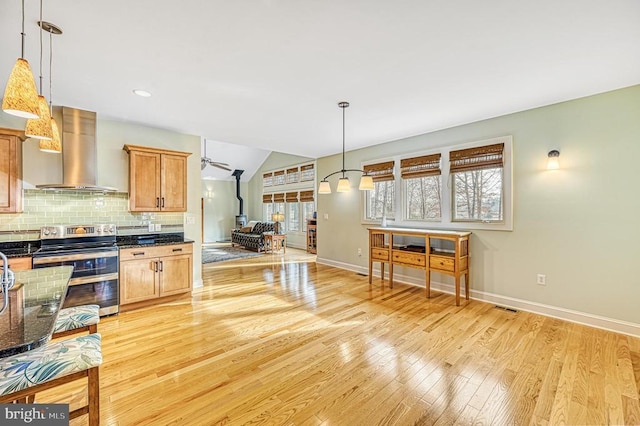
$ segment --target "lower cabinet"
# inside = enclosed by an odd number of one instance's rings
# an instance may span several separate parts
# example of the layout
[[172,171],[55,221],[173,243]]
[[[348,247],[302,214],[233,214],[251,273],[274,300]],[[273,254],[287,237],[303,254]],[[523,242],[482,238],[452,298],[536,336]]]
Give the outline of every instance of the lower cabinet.
[[192,277],[193,251],[192,244],[173,245],[120,249],[120,304],[123,305],[151,300],[167,296],[190,292],[192,288]]
[[[28,270],[32,269],[32,257],[16,257],[14,258],[9,258],[8,260],[9,268],[14,271],[19,271]],[[3,267],[3,262],[4,261],[0,260],[0,267]]]

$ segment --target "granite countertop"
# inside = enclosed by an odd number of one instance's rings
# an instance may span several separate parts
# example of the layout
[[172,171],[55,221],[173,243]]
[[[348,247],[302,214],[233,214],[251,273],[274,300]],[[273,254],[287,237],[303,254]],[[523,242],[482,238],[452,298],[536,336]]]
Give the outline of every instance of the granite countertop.
[[188,243],[192,243],[195,241],[191,240],[185,239],[183,233],[168,233],[166,234],[152,234],[128,235],[118,236],[116,242],[117,246],[122,249],[125,248],[130,248],[152,246],[172,245]]
[[0,318],[0,358],[34,349],[48,342],[53,332],[59,310],[64,302],[68,284],[73,270],[73,266],[59,266],[55,267],[43,268],[15,272],[15,285],[9,292],[10,304]]
[[0,252],[4,253],[8,258],[23,257],[31,257],[34,252],[40,248],[40,240],[31,240],[29,241],[20,241],[0,242]]

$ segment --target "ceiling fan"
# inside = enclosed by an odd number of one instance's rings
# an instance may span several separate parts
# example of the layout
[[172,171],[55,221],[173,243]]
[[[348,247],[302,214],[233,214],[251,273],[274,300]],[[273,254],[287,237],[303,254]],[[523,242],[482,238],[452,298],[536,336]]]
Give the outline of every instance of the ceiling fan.
[[227,163],[218,162],[214,161],[207,157],[206,150],[206,139],[204,142],[204,157],[201,157],[201,170],[205,169],[206,166],[209,165],[228,171],[232,171],[232,170]]

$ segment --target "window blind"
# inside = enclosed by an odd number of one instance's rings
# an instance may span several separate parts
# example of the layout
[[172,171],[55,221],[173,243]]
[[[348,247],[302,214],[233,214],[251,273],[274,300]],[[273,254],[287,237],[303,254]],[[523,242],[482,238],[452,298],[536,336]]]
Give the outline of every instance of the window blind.
[[371,176],[374,182],[389,181],[393,181],[394,179],[393,171],[394,167],[394,161],[387,161],[389,162],[376,163],[378,164],[365,165],[363,169],[367,174]]
[[449,152],[450,162],[450,173],[463,172],[503,167],[503,157],[504,143],[453,151]]
[[441,153],[430,155],[409,158],[401,160],[401,177],[405,179],[441,175],[440,163],[441,157]]
[[287,192],[285,196],[285,200],[287,203],[291,203],[298,202],[298,192]]
[[314,191],[312,190],[308,191],[301,191],[300,194],[300,202],[313,202],[314,200]]

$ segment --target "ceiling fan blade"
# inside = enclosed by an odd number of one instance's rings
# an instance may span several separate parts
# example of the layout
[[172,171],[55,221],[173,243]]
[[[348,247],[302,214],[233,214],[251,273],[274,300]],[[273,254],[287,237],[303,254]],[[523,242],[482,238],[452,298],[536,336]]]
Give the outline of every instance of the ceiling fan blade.
[[212,162],[208,163],[215,167],[228,171],[232,171],[232,169],[230,169],[226,163],[225,163]]

